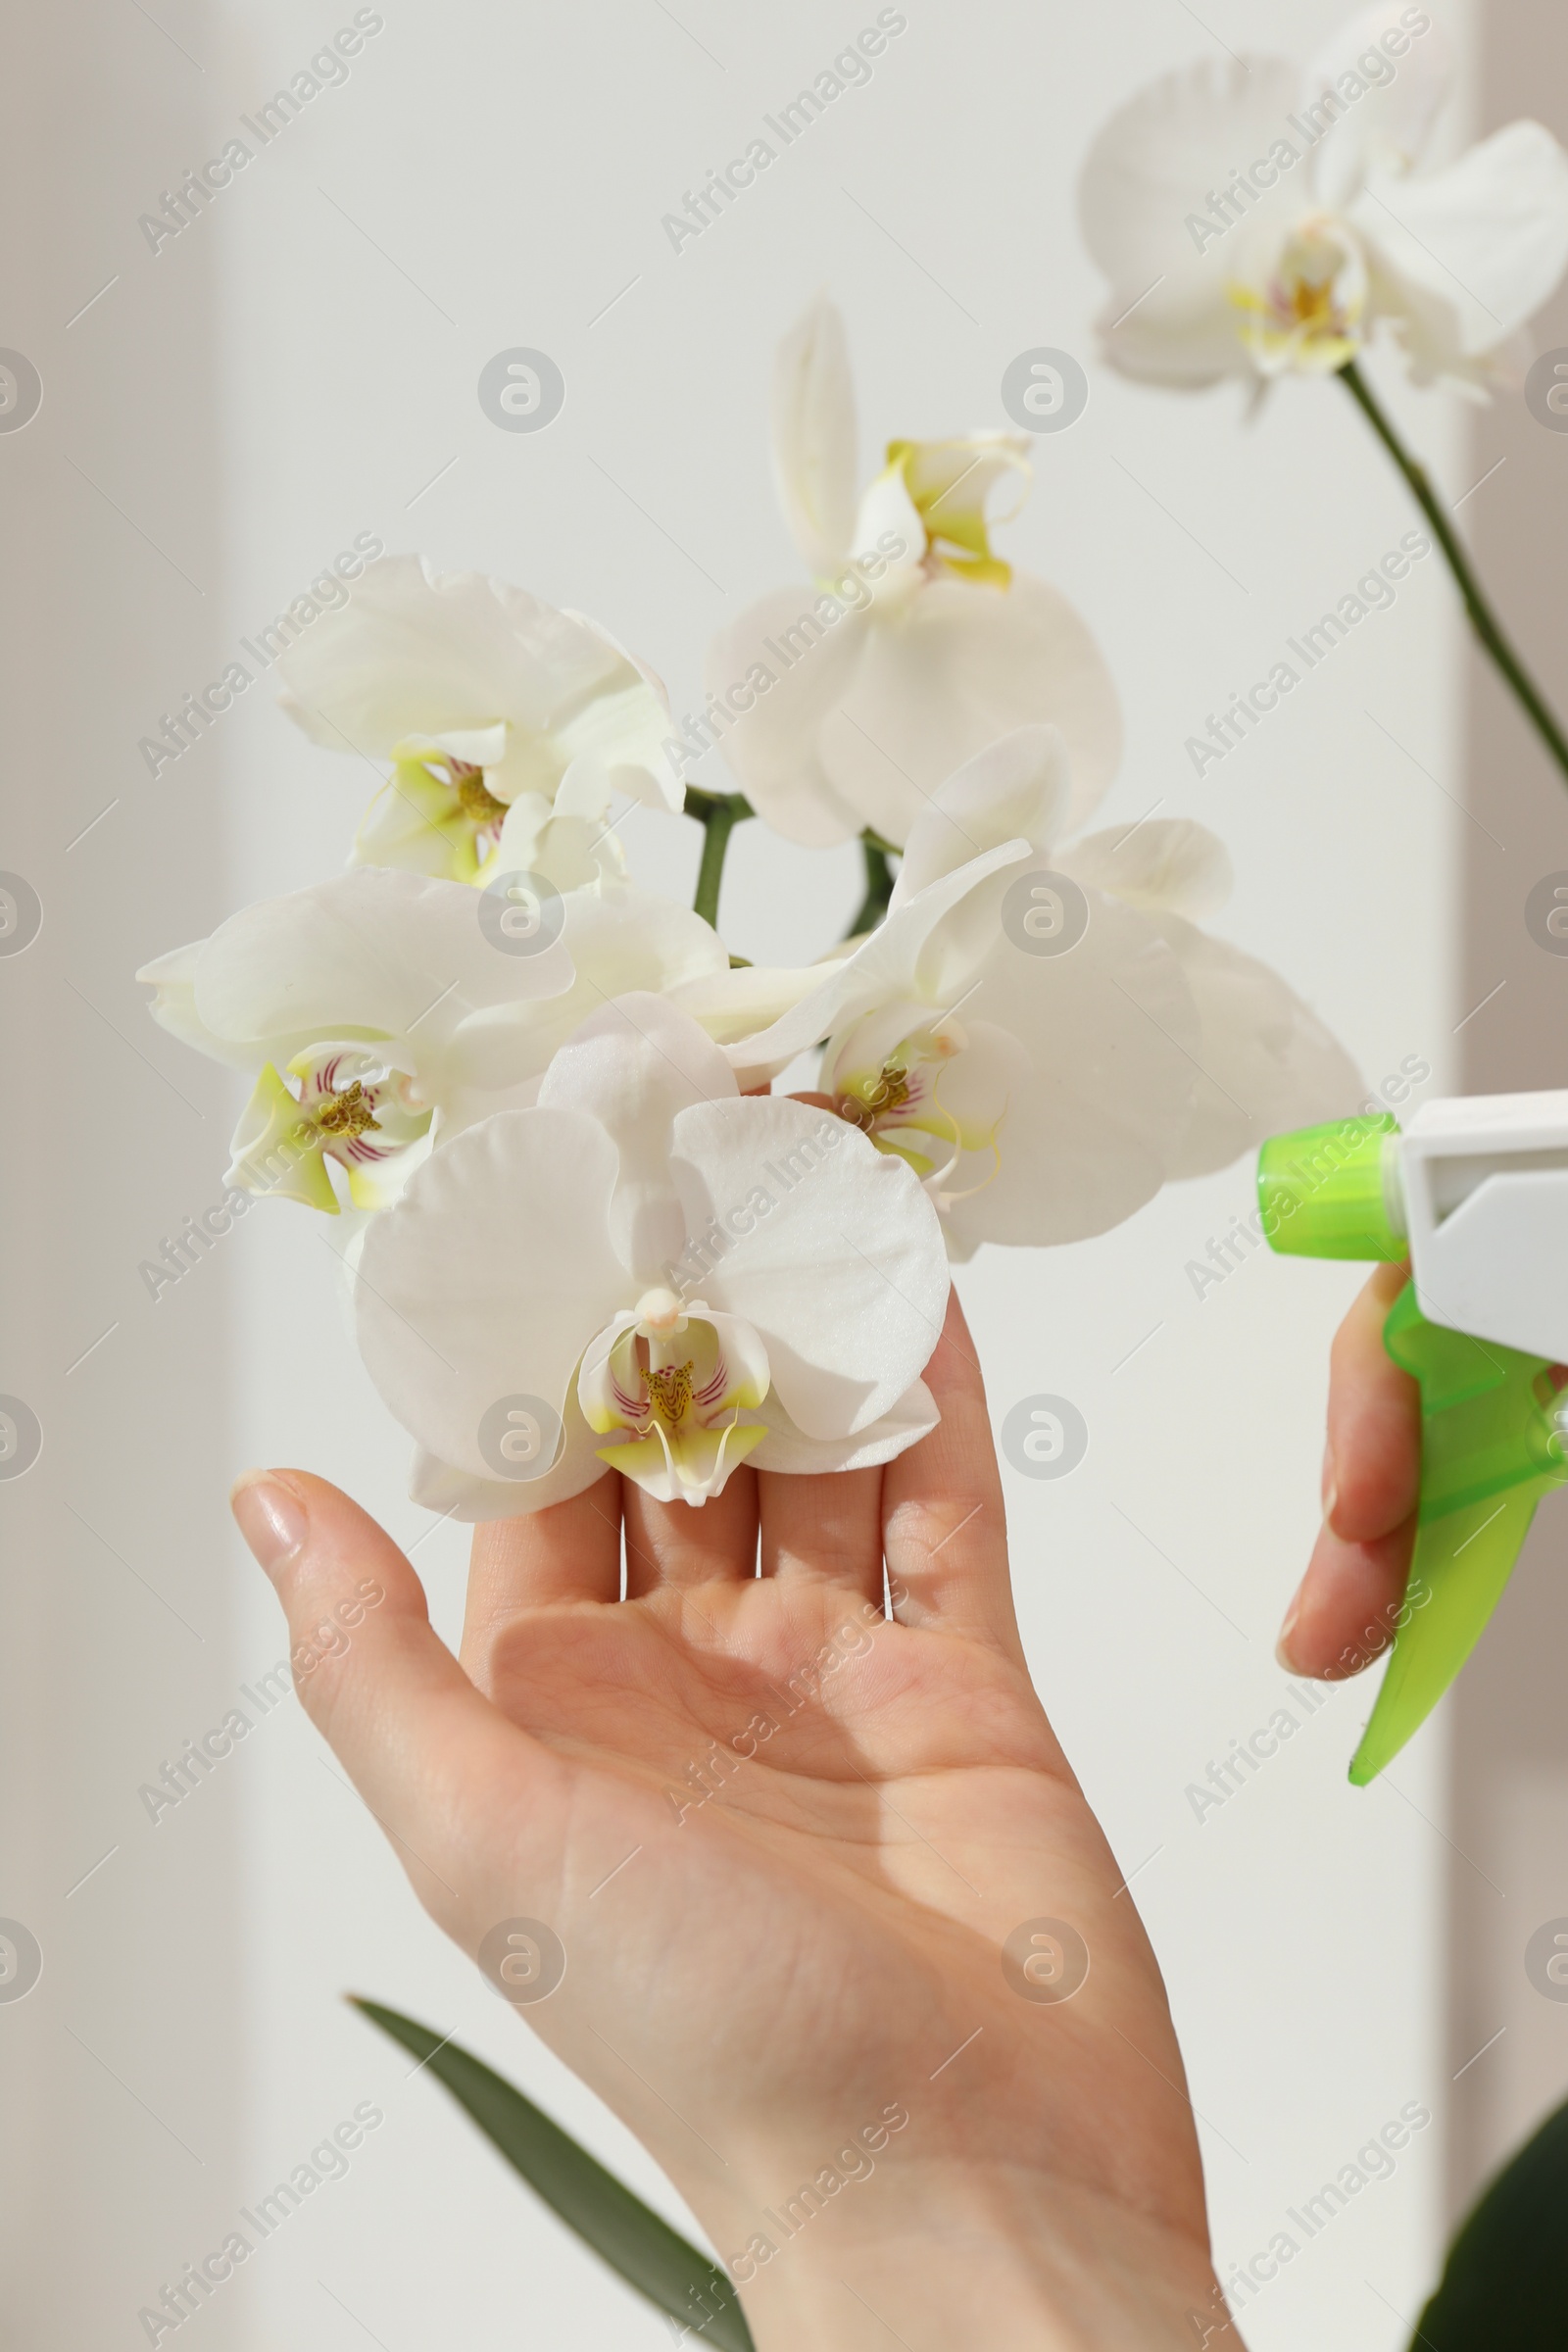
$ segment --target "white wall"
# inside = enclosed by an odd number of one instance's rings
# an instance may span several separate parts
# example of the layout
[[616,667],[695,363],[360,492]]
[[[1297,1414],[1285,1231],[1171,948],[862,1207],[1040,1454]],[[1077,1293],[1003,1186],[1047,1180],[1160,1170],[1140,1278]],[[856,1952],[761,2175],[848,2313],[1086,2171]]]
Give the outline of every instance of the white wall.
[[[1055,343],[1084,354],[1100,294],[1072,222],[1076,165],[1099,119],[1136,81],[1204,51],[1204,31],[1162,0],[1121,0],[1115,11],[918,1],[879,68],[699,242],[672,253],[659,219],[876,13],[813,0],[769,21],[713,0],[573,11],[392,1],[346,86],[324,92],[173,245],[150,255],[134,216],[351,18],[350,6],[225,9],[163,0],[157,14],[204,72],[145,24],[114,21],[94,101],[114,126],[135,69],[149,96],[49,266],[33,333],[117,267],[92,344],[57,342],[64,385],[97,385],[87,440],[122,505],[207,565],[206,636],[183,634],[153,558],[97,593],[85,658],[41,647],[56,696],[102,727],[104,792],[139,792],[163,890],[126,907],[118,851],[81,883],[83,952],[123,1005],[129,962],[337,864],[372,779],[306,744],[255,690],[155,789],[139,782],[132,739],[364,529],[594,612],[694,702],[706,636],[753,594],[797,575],[770,495],[764,405],[773,341],[824,282],[849,315],[868,468],[886,437],[1001,422],[997,382],[1017,350]],[[600,2348],[662,2340],[662,2328],[541,2215],[442,2101],[337,2000],[365,1989],[478,2045],[662,2205],[676,2207],[627,2134],[523,2034],[415,1908],[396,1864],[292,1702],[157,1830],[133,1817],[135,1782],[283,1652],[274,1603],[215,1518],[229,1475],[249,1459],[301,1462],[338,1479],[412,1544],[443,1628],[457,1627],[465,1544],[403,1499],[403,1445],[368,1390],[344,1331],[322,1232],[279,1206],[235,1233],[208,1293],[144,1309],[98,1409],[135,1411],[142,1435],[103,1532],[231,1627],[201,1673],[158,1678],[144,1630],[39,1608],[28,1557],[8,1565],[56,1690],[101,1640],[116,1651],[77,1744],[125,1816],[122,1904],[162,1900],[163,1931],[115,1941],[131,2001],[94,2003],[113,1903],[89,1927],[48,1911],[104,2057],[184,2135],[196,2116],[232,2149],[196,2173],[141,2121],[98,2162],[98,2186],[136,2220],[74,2265],[75,2198],[35,2188],[17,2290],[38,2350],[138,2342],[135,2307],[362,2099],[380,2101],[387,2125],[194,2324],[214,2352],[496,2339]],[[1092,1446],[1070,1480],[1008,1486],[1023,1619],[1040,1686],[1135,1887],[1169,1979],[1203,2133],[1220,2258],[1245,2260],[1406,2100],[1443,2110],[1440,1727],[1368,1794],[1344,1780],[1365,1699],[1339,1693],[1241,1796],[1199,1823],[1185,1788],[1281,1702],[1272,1633],[1313,1535],[1327,1341],[1354,1273],[1257,1260],[1199,1300],[1184,1269],[1248,1198],[1241,1168],[1171,1192],[1121,1231],[1077,1250],[983,1256],[960,1276],[998,1410],[1048,1390],[1079,1402]],[[1410,526],[1404,498],[1337,387],[1290,385],[1250,426],[1231,394],[1185,403],[1094,374],[1088,415],[1040,450],[1035,495],[1004,552],[1066,588],[1099,633],[1126,702],[1129,752],[1104,821],[1187,812],[1226,835],[1239,882],[1222,929],[1281,966],[1377,1079],[1416,1054],[1445,1081],[1454,1046],[1453,808],[1375,723],[1451,791],[1458,750],[1453,602],[1431,564],[1221,768],[1194,777],[1182,740]],[[1259,2352],[1393,2352],[1434,2271],[1441,2148],[1437,2127],[1260,2295],[1245,2328]],[[858,858],[796,853],[751,826],[736,837],[723,911],[732,945],[757,958],[827,945],[857,903]],[[566,374],[566,409],[538,436],[497,431],[476,403],[480,367],[512,345],[543,347]],[[61,2095],[67,1969],[0,2022],[0,2057],[29,2030],[36,2118]],[[1342,12],[1322,0],[1279,0],[1263,32],[1242,0],[1210,0],[1215,36],[1306,53]],[[217,1195],[227,1102],[190,1139],[156,1130],[170,1213]],[[31,528],[42,561],[64,515],[89,577],[124,530],[54,469]],[[639,812],[624,833],[640,875],[689,891],[696,831]],[[1466,486],[1450,409],[1430,398],[1400,405],[1452,495]],[[100,1816],[76,1786],[34,1799],[86,1861]],[[149,1029],[129,1032],[203,1105],[229,1091]],[[59,1895],[33,1844],[0,1914]],[[135,1153],[156,1111],[151,1093],[119,1105],[119,1149]],[[48,414],[21,438],[58,469]],[[74,589],[59,577],[50,611],[69,632]],[[160,1545],[159,1496],[185,1497]],[[234,1881],[228,1942],[210,1926]],[[164,1405],[179,1378],[207,1401]]]

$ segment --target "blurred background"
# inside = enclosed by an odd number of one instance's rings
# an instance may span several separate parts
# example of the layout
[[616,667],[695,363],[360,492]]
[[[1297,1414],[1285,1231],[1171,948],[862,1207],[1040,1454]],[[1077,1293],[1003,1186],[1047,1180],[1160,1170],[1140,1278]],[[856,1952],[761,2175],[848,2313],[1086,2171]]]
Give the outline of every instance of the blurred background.
[[[1526,934],[1529,889],[1568,863],[1568,806],[1515,713],[1470,657],[1447,577],[1430,561],[1240,749],[1197,779],[1183,743],[1416,522],[1405,493],[1337,385],[1287,381],[1250,420],[1235,389],[1186,399],[1118,382],[1096,364],[1089,323],[1102,294],[1075,227],[1076,171],[1102,116],[1156,72],[1236,49],[1307,57],[1347,12],[1333,0],[905,3],[876,65],[705,233],[674,248],[662,220],[878,14],[868,0],[542,5],[103,0],[7,15],[5,346],[38,371],[39,412],[1,441],[6,743],[0,862],[38,894],[41,932],[0,967],[8,1134],[0,1388],[38,1416],[41,1458],[0,1489],[0,1913],[37,1938],[42,1979],[0,2012],[0,2310],[26,2352],[144,2343],[138,2313],[363,2101],[386,2123],[188,2324],[211,2352],[408,2352],[433,2340],[624,2351],[669,2331],[539,2209],[451,2106],[340,1999],[363,1990],[480,2049],[682,2227],[694,2227],[647,2158],[423,1919],[382,1836],[286,1693],[180,1806],[152,1820],[139,1791],[285,1657],[281,1620],[227,1518],[228,1481],[252,1460],[307,1464],[345,1485],[412,1549],[444,1632],[459,1625],[466,1539],[406,1501],[406,1447],[358,1366],[324,1232],[284,1204],[263,1204],[155,1302],[137,1269],[219,1197],[242,1087],[149,1022],[134,967],[340,862],[373,778],[305,742],[260,680],[156,778],[138,747],[362,533],[591,612],[697,708],[707,637],[760,591],[800,576],[770,487],[766,406],[774,342],[822,286],[849,319],[866,475],[888,438],[1004,424],[1001,377],[1021,351],[1064,348],[1089,371],[1088,410],[1036,444],[1034,493],[1000,551],[1065,589],[1097,632],[1124,699],[1129,746],[1102,822],[1192,814],[1224,835],[1238,886],[1216,928],[1274,962],[1349,1047],[1370,1085],[1424,1065],[1415,1094],[1563,1085],[1562,963]],[[1549,1505],[1462,1690],[1370,1791],[1344,1778],[1371,1689],[1342,1688],[1220,1808],[1191,1793],[1288,1695],[1272,1642],[1315,1531],[1328,1343],[1356,1270],[1250,1257],[1200,1295],[1189,1268],[1249,1205],[1250,1167],[1171,1189],[1120,1231],[1067,1251],[982,1255],[958,1274],[1000,1422],[1026,1396],[1067,1396],[1091,1433],[1070,1478],[1007,1481],[1020,1609],[1036,1678],[1147,1919],[1170,1985],[1201,2132],[1223,2278],[1411,2102],[1433,2122],[1268,2284],[1237,2299],[1257,2352],[1390,2352],[1406,2342],[1453,2217],[1503,2150],[1568,2089],[1568,2012],[1526,1976],[1530,1936],[1568,1911],[1567,1504]],[[1371,370],[1457,515],[1536,670],[1562,697],[1567,444],[1510,396],[1482,413]],[[1464,63],[1442,152],[1523,113],[1568,130],[1568,24],[1543,0],[1431,1]],[[755,960],[825,950],[858,903],[858,853],[802,853],[750,825],[731,848],[721,927]],[[548,354],[566,389],[546,430],[502,430],[478,391],[487,365],[518,347]],[[638,810],[622,836],[640,879],[689,895],[698,828]],[[344,26],[360,27],[351,68],[262,141],[241,127]],[[139,221],[237,134],[251,161],[156,252]],[[1540,346],[1568,340],[1565,309],[1537,322]]]

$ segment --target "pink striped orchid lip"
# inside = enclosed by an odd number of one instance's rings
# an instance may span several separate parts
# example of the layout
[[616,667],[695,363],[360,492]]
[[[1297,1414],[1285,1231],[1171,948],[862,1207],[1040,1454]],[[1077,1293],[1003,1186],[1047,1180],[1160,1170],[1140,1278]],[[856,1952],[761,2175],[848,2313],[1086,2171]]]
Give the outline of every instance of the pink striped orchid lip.
[[669,1289],[655,1287],[600,1333],[586,1352],[578,1383],[578,1400],[592,1430],[614,1441],[596,1449],[600,1457],[661,1501],[699,1504],[721,1493],[731,1472],[768,1436],[767,1423],[754,1417],[772,1385],[766,1350],[756,1329],[736,1316],[715,1312],[700,1299],[684,1302]]
[[241,1190],[283,1197],[335,1213],[340,1203],[324,1161],[333,1158],[346,1170],[352,1205],[366,1209],[385,1204],[385,1174],[426,1137],[433,1116],[412,1078],[382,1054],[360,1044],[324,1042],[293,1057],[284,1076],[270,1062],[264,1065],[235,1136],[227,1182]]

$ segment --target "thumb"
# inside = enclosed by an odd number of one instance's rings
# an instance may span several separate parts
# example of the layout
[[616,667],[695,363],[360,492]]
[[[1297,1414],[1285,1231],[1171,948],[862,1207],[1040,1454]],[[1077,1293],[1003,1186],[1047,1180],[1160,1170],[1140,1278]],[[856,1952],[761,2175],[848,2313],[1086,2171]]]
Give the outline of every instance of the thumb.
[[508,1721],[479,1693],[430,1625],[424,1591],[409,1560],[379,1526],[335,1487],[301,1470],[251,1471],[237,1482],[229,1500],[241,1533],[277,1592],[288,1619],[295,1689],[300,1700],[392,1841],[422,1902],[460,1939],[482,1860],[470,1834],[488,1791],[556,1775],[562,1769],[546,1748]]

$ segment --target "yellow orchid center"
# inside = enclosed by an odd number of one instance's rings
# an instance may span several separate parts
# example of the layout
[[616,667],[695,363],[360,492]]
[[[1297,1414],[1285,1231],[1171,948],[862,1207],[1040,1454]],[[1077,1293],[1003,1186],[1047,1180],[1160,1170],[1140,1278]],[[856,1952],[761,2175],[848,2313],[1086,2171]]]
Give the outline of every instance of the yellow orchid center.
[[878,1121],[905,1107],[912,1100],[908,1069],[890,1059],[876,1073],[851,1080],[835,1104],[841,1116],[877,1140],[875,1132]]
[[[942,1081],[969,1043],[962,1025],[951,1017],[908,1035],[874,1068],[854,1069],[841,1059],[834,1077],[835,1109],[859,1129],[879,1152],[901,1158],[914,1171],[941,1207],[992,1182],[1001,1159],[998,1137],[1005,1110],[1004,1102],[983,1115],[958,1115],[942,1098]],[[952,1190],[950,1180],[965,1160],[972,1179]]]
[[1227,289],[1233,306],[1243,314],[1242,338],[1268,374],[1292,368],[1320,373],[1339,369],[1356,356],[1367,297],[1366,270],[1357,244],[1343,224],[1324,217],[1304,220],[1286,238],[1262,286],[1234,283]]
[[264,1065],[233,1140],[228,1183],[244,1191],[289,1199],[335,1215],[340,1204],[323,1161],[333,1157],[345,1171],[353,1204],[364,1209],[382,1205],[397,1188],[399,1156],[423,1138],[431,1125],[431,1108],[420,1102],[411,1077],[381,1060],[372,1050],[355,1043],[313,1047],[289,1063],[286,1077],[270,1064]]
[[682,1364],[654,1369],[645,1366],[639,1367],[640,1381],[654,1411],[668,1428],[677,1428],[693,1400],[695,1360],[689,1358]]
[[380,1132],[380,1125],[374,1114],[374,1100],[366,1092],[362,1081],[357,1078],[343,1091],[329,1094],[316,1106],[316,1124],[327,1133],[352,1139],[371,1131]]
[[740,1418],[762,1404],[770,1385],[765,1352],[756,1332],[732,1317],[711,1314],[700,1299],[686,1305],[671,1291],[656,1288],[590,1348],[579,1378],[578,1398],[591,1428],[613,1441],[597,1448],[600,1458],[660,1500],[699,1504],[721,1491],[732,1471],[768,1434],[763,1423]]
[[933,575],[948,574],[975,583],[1005,589],[1011,581],[1011,566],[991,552],[987,504],[992,490],[1004,473],[1014,472],[1027,482],[1031,469],[1021,437],[998,433],[983,433],[936,441],[893,440],[887,447],[888,470],[899,472],[928,538],[924,567]]
[[483,885],[491,869],[509,805],[492,794],[481,766],[416,738],[396,746],[388,791],[417,838],[433,834],[443,846],[445,869],[451,879]]
[[507,805],[491,794],[484,781],[482,770],[466,762],[451,759],[447,764],[461,808],[478,829],[498,829],[505,817]]

